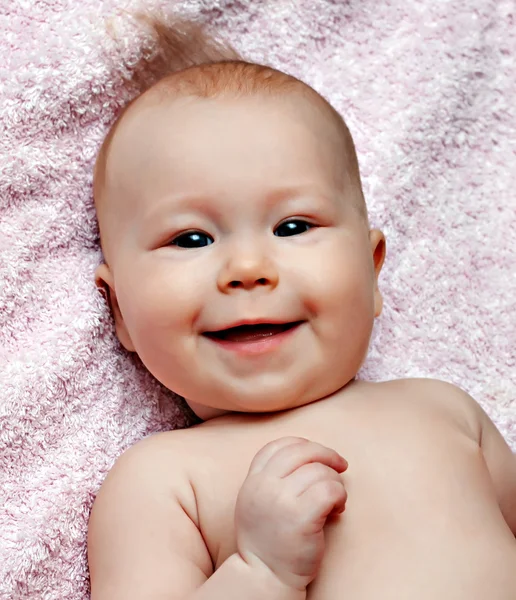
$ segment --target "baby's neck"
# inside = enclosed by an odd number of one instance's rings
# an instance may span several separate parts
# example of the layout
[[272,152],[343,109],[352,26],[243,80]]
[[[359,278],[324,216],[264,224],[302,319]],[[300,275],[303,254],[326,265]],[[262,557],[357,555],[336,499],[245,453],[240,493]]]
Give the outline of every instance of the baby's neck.
[[231,411],[220,409],[214,408],[207,406],[194,402],[187,400],[187,403],[196,416],[200,418],[201,420],[206,421],[229,413]]
[[[188,405],[195,415],[203,421],[206,421],[232,413],[232,411],[222,409],[218,409],[188,400],[186,400]],[[354,378],[341,388],[322,398],[315,399],[309,402],[311,404],[325,398],[329,398],[333,396],[341,390],[347,387],[357,379]],[[257,413],[249,413],[253,415]]]

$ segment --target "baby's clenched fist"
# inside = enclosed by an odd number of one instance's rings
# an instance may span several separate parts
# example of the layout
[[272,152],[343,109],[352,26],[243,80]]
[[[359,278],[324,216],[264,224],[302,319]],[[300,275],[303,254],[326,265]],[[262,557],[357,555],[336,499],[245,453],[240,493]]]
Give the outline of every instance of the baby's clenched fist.
[[302,438],[288,437],[273,441],[260,450],[255,457],[237,498],[235,520],[238,550],[241,557],[252,567],[269,569],[285,584],[296,589],[304,589],[316,577],[324,552],[324,526],[328,517],[345,511],[346,492],[341,474],[347,469],[347,461],[333,450]]

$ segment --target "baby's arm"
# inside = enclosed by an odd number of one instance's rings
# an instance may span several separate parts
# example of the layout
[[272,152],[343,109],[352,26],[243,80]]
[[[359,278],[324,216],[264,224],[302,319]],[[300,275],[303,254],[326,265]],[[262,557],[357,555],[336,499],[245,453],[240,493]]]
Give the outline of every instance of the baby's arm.
[[[119,460],[108,476],[96,500],[90,520],[88,548],[93,600],[215,600],[263,600],[305,600],[307,583],[313,579],[318,562],[314,557],[322,558],[324,524],[328,515],[344,509],[345,491],[337,474],[345,469],[345,461],[331,450],[304,440],[285,438],[265,447],[256,457],[237,503],[237,532],[239,552],[234,554],[214,573],[211,558],[200,530],[195,491],[181,465],[181,447],[173,455],[178,457],[176,465],[171,463],[171,452],[163,452],[160,443],[163,438],[157,435],[134,447]],[[306,560],[310,566],[304,570]]]
[[266,569],[252,569],[234,555],[219,568],[214,576],[211,558],[197,524],[197,506],[195,494],[181,465],[181,447],[177,447],[178,464],[171,464],[171,452],[163,452],[160,436],[156,435],[133,447],[121,457],[107,477],[96,499],[90,519],[88,537],[88,556],[93,600],[195,600],[212,599],[231,600],[253,599],[289,600],[295,597]]
[[512,532],[516,535],[516,456],[511,450],[501,434],[488,416],[477,402],[463,390],[451,384],[434,381],[432,385],[441,387],[440,394],[438,388],[435,389],[435,397],[440,399],[441,403],[448,411],[452,411],[460,420],[470,423],[472,431],[480,447],[491,478],[500,508],[505,519]]
[[487,466],[491,476],[498,499],[500,508],[505,519],[512,532],[516,535],[516,456],[505,441],[501,434],[487,415],[480,406],[476,405],[481,425],[480,443]]
[[[89,523],[88,540],[88,556],[93,600],[167,599],[182,598],[205,581],[211,573],[211,560],[201,535],[191,517],[195,518],[195,500],[188,486],[188,480],[179,464],[171,464],[170,455],[163,452],[160,435],[150,438],[132,448],[119,459],[108,475],[95,501]],[[178,484],[178,495],[170,493],[169,482],[175,473]]]

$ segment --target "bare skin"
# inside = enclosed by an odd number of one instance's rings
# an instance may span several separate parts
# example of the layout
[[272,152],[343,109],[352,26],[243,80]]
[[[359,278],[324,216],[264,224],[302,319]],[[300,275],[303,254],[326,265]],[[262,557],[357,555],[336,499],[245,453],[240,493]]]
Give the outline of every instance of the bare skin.
[[[305,597],[311,600],[390,598],[394,599],[507,600],[514,598],[516,583],[516,465],[510,449],[477,404],[454,386],[431,380],[408,380],[379,383],[353,382],[329,398],[293,410],[267,415],[227,415],[188,430],[155,435],[139,444],[122,457],[108,477],[95,504],[90,527],[90,565],[94,600],[109,598],[193,598],[213,572],[239,557],[235,505],[254,455],[269,442],[294,436],[308,439],[338,451],[349,461],[349,469],[340,475],[348,495],[345,513],[329,518],[324,529],[326,547],[317,576],[304,595],[276,593],[272,574],[263,584],[272,597]],[[288,515],[274,514],[275,508],[270,502],[264,507],[271,521],[284,522]]]
[[107,292],[120,342],[164,385],[182,395],[206,423],[188,430],[156,435],[137,445],[119,460],[99,492],[91,516],[88,547],[93,600],[363,600],[389,599],[508,600],[516,596],[516,460],[496,429],[472,399],[453,386],[429,380],[358,384],[354,379],[366,355],[374,320],[381,313],[383,300],[377,281],[386,255],[382,231],[369,228],[350,152],[333,117],[303,95],[284,94],[260,96],[184,97],[156,104],[135,103],[116,132],[106,163],[104,196],[99,211],[106,262],[98,267],[95,279]]

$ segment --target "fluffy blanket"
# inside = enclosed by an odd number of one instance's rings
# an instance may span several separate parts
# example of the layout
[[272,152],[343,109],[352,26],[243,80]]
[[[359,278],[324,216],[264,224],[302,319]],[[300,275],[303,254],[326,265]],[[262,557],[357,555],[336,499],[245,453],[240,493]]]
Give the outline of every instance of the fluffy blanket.
[[[388,260],[381,280],[386,308],[376,326],[369,358],[359,376],[375,380],[411,376],[432,376],[460,384],[482,404],[512,445],[516,448],[516,101],[516,4],[514,0],[317,0],[190,0],[186,1],[146,0],[146,6],[178,7],[188,15],[196,15],[252,60],[264,61],[305,79],[333,102],[344,115],[356,140],[372,224],[383,228],[388,238]],[[85,543],[89,510],[101,482],[118,456],[130,445],[152,432],[186,426],[190,419],[179,399],[156,383],[134,358],[119,349],[105,304],[94,287],[93,272],[100,259],[91,187],[93,159],[105,132],[119,110],[136,92],[127,79],[146,51],[152,51],[152,39],[127,16],[137,4],[119,0],[0,0],[0,599],[85,600],[89,595]]]

